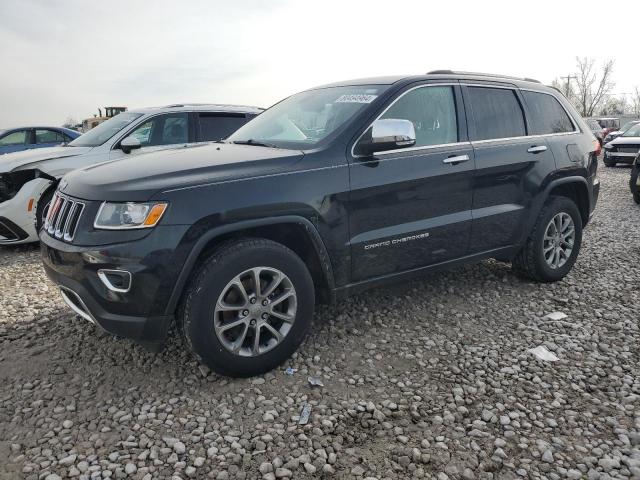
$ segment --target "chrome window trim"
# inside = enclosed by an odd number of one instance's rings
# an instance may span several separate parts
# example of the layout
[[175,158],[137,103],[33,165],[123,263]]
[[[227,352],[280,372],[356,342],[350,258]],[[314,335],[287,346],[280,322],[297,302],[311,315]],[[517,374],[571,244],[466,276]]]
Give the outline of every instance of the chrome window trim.
[[[457,142],[445,144],[441,144],[418,147],[401,148],[397,149],[384,151],[375,153],[375,155],[380,156],[397,153],[406,152],[418,152],[424,150],[431,150],[441,148],[448,148],[461,146],[470,145],[471,142],[466,141],[464,142]],[[360,156],[355,158],[361,158],[365,156]]]
[[[364,135],[372,126],[374,122],[378,120],[397,102],[408,93],[421,88],[438,87],[446,86],[451,87],[459,86],[459,82],[450,82],[446,82],[438,83],[420,84],[405,91],[397,97],[367,126],[354,142],[350,150],[352,158],[368,158],[364,155],[356,155],[354,151],[355,147]],[[450,145],[455,145],[462,142],[458,142],[451,144],[443,144],[413,147],[402,149],[397,149],[381,152],[374,152],[373,155],[377,155],[385,153],[394,153],[400,151],[412,151],[428,148],[435,148]],[[459,125],[458,113],[456,108],[456,124]]]

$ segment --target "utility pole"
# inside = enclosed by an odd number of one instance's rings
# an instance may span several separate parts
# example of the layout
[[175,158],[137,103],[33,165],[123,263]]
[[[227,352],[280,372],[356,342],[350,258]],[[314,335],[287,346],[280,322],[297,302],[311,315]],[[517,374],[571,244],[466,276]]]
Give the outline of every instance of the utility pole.
[[570,82],[571,79],[576,79],[578,78],[574,75],[570,75],[570,74],[565,77],[559,77],[562,79],[566,79],[565,95],[568,99],[569,98],[569,94]]

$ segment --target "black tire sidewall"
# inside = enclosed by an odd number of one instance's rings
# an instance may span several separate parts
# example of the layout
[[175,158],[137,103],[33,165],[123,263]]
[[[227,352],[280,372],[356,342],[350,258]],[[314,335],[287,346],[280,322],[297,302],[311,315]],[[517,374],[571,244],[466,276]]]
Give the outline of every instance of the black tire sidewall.
[[[535,254],[534,259],[537,269],[542,275],[543,280],[548,281],[557,281],[562,279],[569,273],[576,261],[581,247],[582,237],[582,220],[580,212],[574,202],[567,198],[561,197],[553,198],[544,210],[540,219],[539,227],[535,233],[534,244]],[[544,257],[543,248],[543,240],[545,233],[547,227],[552,218],[562,212],[569,214],[574,222],[575,230],[575,238],[574,247],[570,257],[566,263],[561,267],[553,270],[547,263]]]
[[[246,249],[236,250],[226,256],[224,251],[213,257],[214,265],[197,277],[194,294],[189,296],[187,309],[189,317],[185,324],[185,333],[199,359],[213,370],[224,375],[243,377],[256,375],[273,369],[289,358],[303,340],[312,322],[315,300],[313,281],[303,261],[293,252],[276,244],[272,245],[267,244],[260,246],[250,246]],[[269,352],[256,357],[243,357],[234,355],[225,348],[216,335],[213,325],[213,316],[215,305],[222,291],[235,276],[253,267],[269,267],[278,269],[287,275],[295,288],[297,299],[297,307],[296,318],[291,329],[281,343]]]
[[630,174],[629,185],[630,191],[632,192],[635,203],[640,203],[640,194],[639,189],[637,183],[638,176],[640,171],[640,167],[634,164],[632,170]]

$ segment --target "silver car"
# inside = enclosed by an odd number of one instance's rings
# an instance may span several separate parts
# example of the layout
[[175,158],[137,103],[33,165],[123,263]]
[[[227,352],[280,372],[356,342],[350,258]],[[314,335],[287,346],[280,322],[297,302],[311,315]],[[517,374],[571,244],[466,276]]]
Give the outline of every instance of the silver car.
[[215,141],[225,138],[261,112],[260,108],[242,106],[186,104],[135,110],[120,113],[64,146],[25,151],[3,155],[0,159],[0,245],[32,242],[38,240],[37,233],[58,180],[69,171],[103,162],[135,157],[148,152],[171,148],[184,148],[194,144]]

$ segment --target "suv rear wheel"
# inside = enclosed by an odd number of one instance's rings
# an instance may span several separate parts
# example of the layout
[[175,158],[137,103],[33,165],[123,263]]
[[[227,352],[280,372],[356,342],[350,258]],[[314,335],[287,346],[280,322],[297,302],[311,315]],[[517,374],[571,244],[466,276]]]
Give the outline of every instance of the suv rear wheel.
[[271,370],[285,361],[300,345],[311,325],[315,303],[315,293],[312,279],[303,261],[293,251],[282,245],[266,239],[244,239],[225,245],[208,258],[194,277],[188,289],[181,311],[183,333],[191,349],[201,362],[222,375],[241,377],[253,376]]
[[568,274],[576,260],[581,246],[582,234],[582,218],[576,205],[570,198],[558,196],[552,196],[540,213],[533,231],[522,249],[514,260],[512,265],[517,272],[531,279],[542,282],[552,282],[560,280]]

